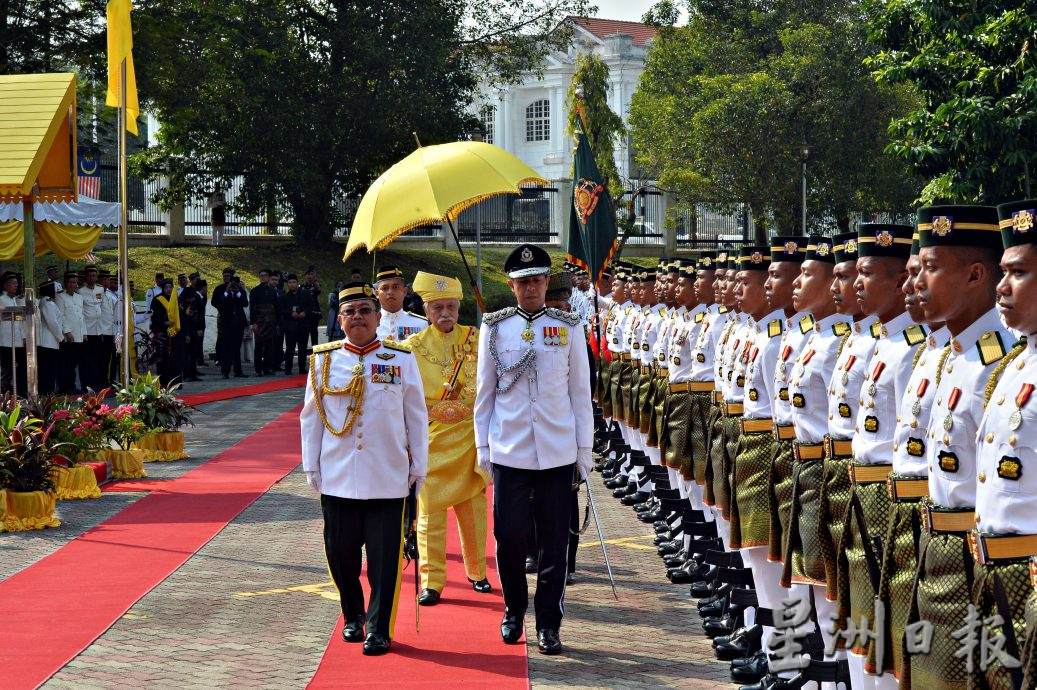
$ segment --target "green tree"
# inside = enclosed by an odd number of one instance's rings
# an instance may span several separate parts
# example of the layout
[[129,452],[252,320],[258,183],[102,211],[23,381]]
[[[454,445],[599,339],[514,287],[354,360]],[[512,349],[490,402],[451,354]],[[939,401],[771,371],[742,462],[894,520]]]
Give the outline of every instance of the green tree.
[[299,238],[311,240],[329,237],[337,220],[334,200],[360,196],[376,176],[414,149],[413,131],[425,145],[455,140],[477,124],[467,111],[480,76],[491,73],[498,80],[514,80],[519,72],[538,64],[567,32],[545,33],[563,11],[585,7],[585,0],[545,0],[510,8],[498,0],[426,0],[420,3],[391,1],[373,4],[334,0],[150,0],[135,13],[139,87],[160,120],[159,146],[139,159],[142,166],[164,168],[171,177],[170,198],[208,193],[197,171],[205,168],[226,176],[242,174],[244,183],[237,205],[240,212],[261,218],[280,200],[291,208]]
[[769,229],[786,235],[800,230],[802,169],[801,148],[808,147],[808,227],[817,231],[833,220],[839,228],[847,228],[854,210],[905,210],[913,197],[912,184],[904,166],[893,165],[883,155],[889,120],[908,109],[903,90],[875,84],[861,60],[868,53],[857,6],[852,0],[822,3],[776,2],[763,6],[750,0],[692,0],[686,27],[661,26],[631,105],[630,126],[639,163],[685,199],[731,210],[738,202],[746,203],[762,238]]
[[67,70],[82,57],[89,38],[103,33],[103,23],[96,22],[97,3],[91,1],[77,2],[70,0],[0,0],[0,74],[50,72]]
[[965,201],[995,203],[1030,193],[1030,181],[1037,151],[1034,141],[1037,134],[1037,63],[1033,53],[1037,27],[1037,2],[1030,0],[922,3],[903,0],[874,3],[869,25],[871,39],[879,49],[867,62],[881,83],[907,85],[918,94],[917,107],[895,120],[891,128],[890,152],[913,166],[927,183],[918,198],[921,203]]
[[[581,105],[586,123],[588,139],[600,172],[610,188],[613,198],[617,198],[624,192],[624,184],[619,175],[615,161],[615,145],[617,138],[624,135],[625,129],[622,119],[608,106],[609,78],[609,66],[595,53],[582,53],[577,56],[574,74],[570,82],[567,98],[568,119],[567,132],[573,137],[579,124],[579,110]],[[577,89],[581,94],[577,98]]]

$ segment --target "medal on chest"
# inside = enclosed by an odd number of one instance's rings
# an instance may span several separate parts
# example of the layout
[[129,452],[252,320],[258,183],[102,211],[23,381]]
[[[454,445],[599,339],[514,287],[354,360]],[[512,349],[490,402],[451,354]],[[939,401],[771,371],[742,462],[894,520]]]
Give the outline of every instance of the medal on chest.
[[944,419],[943,424],[945,431],[950,431],[953,427],[953,413],[960,399],[961,393],[961,389],[956,387],[952,389],[947,402],[948,413]]
[[1022,386],[1015,399],[1017,409],[1009,416],[1009,428],[1013,431],[1018,430],[1022,423],[1022,409],[1028,402],[1034,389],[1034,385],[1027,383]]
[[856,360],[856,356],[850,355],[843,369],[843,373],[841,378],[841,382],[844,387],[848,385],[849,377],[848,373],[853,366]]
[[531,321],[526,321],[524,329],[521,333],[521,339],[526,342],[532,342],[535,336],[532,327]]
[[929,383],[928,379],[923,378],[920,382],[916,394],[916,399],[912,405],[911,411],[916,417],[920,414],[922,405],[921,404],[921,400],[927,389]]
[[876,395],[877,391],[877,382],[885,367],[885,363],[880,361],[877,364],[872,374],[870,383],[868,387],[868,393],[873,399]]

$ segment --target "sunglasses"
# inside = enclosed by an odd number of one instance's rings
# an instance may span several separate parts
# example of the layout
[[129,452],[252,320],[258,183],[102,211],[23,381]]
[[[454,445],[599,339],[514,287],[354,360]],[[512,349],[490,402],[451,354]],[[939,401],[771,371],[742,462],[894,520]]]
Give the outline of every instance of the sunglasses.
[[375,309],[368,307],[363,307],[355,309],[349,308],[342,310],[341,314],[347,318],[351,318],[357,315],[364,317],[367,317],[375,313]]

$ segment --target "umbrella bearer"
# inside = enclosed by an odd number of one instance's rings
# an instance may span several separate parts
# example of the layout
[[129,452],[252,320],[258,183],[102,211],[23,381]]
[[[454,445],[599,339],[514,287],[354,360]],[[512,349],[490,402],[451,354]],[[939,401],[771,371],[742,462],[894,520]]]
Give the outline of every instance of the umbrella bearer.
[[[339,591],[344,619],[343,638],[348,642],[364,642],[364,655],[379,655],[390,651],[402,573],[405,501],[412,485],[419,494],[427,471],[428,419],[421,376],[412,354],[394,344],[382,343],[375,336],[380,317],[373,289],[368,283],[352,282],[339,293],[339,320],[347,339],[315,347],[310,362],[309,382],[301,415],[302,461],[308,484],[321,495],[325,548],[331,575]],[[360,583],[361,547],[366,547],[370,602],[365,612],[363,591]],[[402,433],[383,433],[386,419],[403,425]]]
[[420,272],[414,278],[414,291],[422,298],[431,326],[408,338],[402,345],[413,352],[423,383],[429,415],[429,465],[426,481],[419,496],[418,542],[422,591],[418,600],[419,605],[431,606],[438,602],[446,582],[446,551],[447,509],[453,508],[458,525],[467,577],[476,591],[486,593],[492,590],[486,576],[487,505],[485,491],[490,476],[477,465],[472,410],[475,397],[478,330],[457,324],[462,287],[458,279]]
[[585,477],[592,467],[593,420],[586,344],[578,330],[579,316],[544,307],[551,261],[544,250],[526,243],[513,250],[503,266],[519,305],[485,315],[480,333],[475,414],[476,447],[479,464],[494,475],[494,532],[497,542],[497,559],[505,603],[501,632],[504,643],[515,644],[521,639],[528,596],[524,564],[529,535],[529,511],[533,512],[539,555],[535,609],[539,651],[549,655],[562,651],[558,633],[564,611],[571,490],[578,473]]

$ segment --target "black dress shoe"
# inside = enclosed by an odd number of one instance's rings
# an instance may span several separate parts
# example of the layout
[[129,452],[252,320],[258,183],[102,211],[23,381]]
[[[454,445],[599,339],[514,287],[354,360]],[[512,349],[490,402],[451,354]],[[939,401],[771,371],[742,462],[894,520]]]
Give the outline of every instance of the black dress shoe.
[[636,490],[633,492],[621,497],[620,504],[627,506],[633,506],[644,501],[649,497],[648,493],[640,490]]
[[541,653],[547,655],[558,655],[562,650],[562,645],[559,638],[557,630],[549,629],[544,629],[537,632],[538,644],[538,648]]
[[389,638],[376,633],[369,633],[366,638],[363,648],[363,655],[374,656],[386,654],[390,651],[391,643]]
[[418,598],[418,604],[422,606],[434,606],[440,601],[440,593],[434,589],[424,588]]
[[[762,626],[754,625],[748,628],[744,628],[744,634],[734,634],[725,642],[716,644],[715,652],[718,659],[724,661],[729,661],[741,657],[746,657],[754,654],[762,648]],[[715,644],[722,638],[718,637],[714,640]]]
[[492,586],[486,578],[476,581],[469,578],[468,579],[471,584],[472,582],[473,590],[480,593],[487,593],[492,592]]
[[676,554],[684,548],[683,539],[675,540],[665,542],[658,546],[658,555],[663,556]]
[[732,660],[731,665],[732,670],[736,668],[745,666],[755,662],[761,657],[767,660],[768,656],[767,650],[761,650],[751,657]]
[[364,625],[366,621],[365,615],[361,614],[355,618],[346,622],[343,628],[342,635],[344,641],[351,643],[358,643],[364,641]]
[[806,684],[807,680],[801,674],[789,679],[782,678],[774,674],[768,674],[756,683],[742,686],[740,690],[798,690]]
[[506,609],[500,628],[502,639],[506,644],[517,644],[521,639],[523,632],[523,617],[516,614],[512,614]]
[[[733,681],[744,684],[754,683],[760,680],[769,673],[769,661],[767,653],[755,655],[744,663],[736,666],[732,666],[731,673],[731,677]],[[733,664],[740,660],[735,660]]]
[[[250,377],[246,374],[242,373],[236,373],[234,374],[235,378],[246,378]],[[365,643],[365,650],[366,648],[366,641]],[[378,652],[381,653],[385,653],[383,652]]]
[[525,563],[525,573],[536,573],[538,570],[538,560],[531,556],[527,556]]

